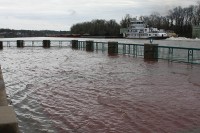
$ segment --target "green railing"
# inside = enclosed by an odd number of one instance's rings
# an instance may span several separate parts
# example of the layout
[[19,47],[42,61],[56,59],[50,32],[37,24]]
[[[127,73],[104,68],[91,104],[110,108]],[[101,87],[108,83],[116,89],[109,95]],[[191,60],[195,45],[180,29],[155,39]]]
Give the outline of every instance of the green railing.
[[[200,64],[200,49],[196,48],[192,48],[176,47],[162,46],[158,46],[158,57],[159,59],[163,59],[171,61],[183,62],[195,64]],[[124,54],[132,55],[136,57],[139,56],[144,56],[144,45],[138,44],[119,44],[119,53]]]
[[[158,46],[158,59],[162,59],[170,61],[183,62],[195,64],[200,64],[200,48],[194,48],[178,47],[162,46]],[[142,44],[132,44],[118,43],[118,54],[131,55],[129,56],[140,57],[144,57],[144,45]],[[69,40],[51,40],[51,47],[54,46],[61,47],[65,46],[70,47],[71,45],[71,41]],[[94,50],[99,50],[103,52],[107,51],[108,47],[108,42],[93,42],[94,46]],[[41,47],[42,45],[42,40],[24,40],[25,46],[30,47]],[[10,40],[12,41],[3,41],[3,45],[9,47],[16,46],[16,41]],[[85,49],[86,47],[86,41],[78,41],[78,48],[81,49]]]
[[[70,46],[71,42],[70,40],[51,40],[51,47],[66,47]],[[24,42],[24,47],[41,47],[43,46],[42,43],[43,40],[23,40]],[[3,46],[6,47],[14,47],[18,46],[15,44],[17,44],[17,40],[6,40],[4,41],[3,39],[2,43],[3,41]]]
[[118,52],[119,54],[132,55],[136,57],[139,56],[144,56],[144,45],[140,44],[132,44],[118,43]]
[[[162,46],[158,46],[158,59],[162,59],[170,61],[182,62],[194,64],[200,64],[200,48],[192,48],[178,47]],[[118,54],[131,55],[129,56],[140,57],[144,57],[144,45],[142,44],[132,44],[118,43]],[[108,42],[94,42],[94,50],[101,50],[102,52],[107,50],[108,46]],[[86,41],[79,41],[79,48],[82,49],[80,48],[84,49],[86,45]]]
[[161,59],[165,59],[171,61],[183,62],[196,64],[200,64],[200,49],[196,48],[192,48],[178,47],[161,46],[158,46],[158,56],[159,54],[158,58]]

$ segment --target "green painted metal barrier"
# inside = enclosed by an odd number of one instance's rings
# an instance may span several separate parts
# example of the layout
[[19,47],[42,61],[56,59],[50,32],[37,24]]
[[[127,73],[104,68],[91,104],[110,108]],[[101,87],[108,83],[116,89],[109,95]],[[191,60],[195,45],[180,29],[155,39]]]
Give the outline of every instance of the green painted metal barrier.
[[[194,48],[178,47],[162,46],[158,46],[158,59],[162,59],[170,61],[183,62],[194,64],[200,64],[200,48]],[[118,54],[129,55],[129,56],[140,57],[144,57],[144,44],[134,44],[118,43]],[[72,46],[72,42],[74,41],[66,40],[51,40],[51,46],[60,47],[72,47],[78,49],[86,50],[86,41],[81,41],[75,40],[79,43]],[[93,42],[93,47],[94,51],[101,51],[103,52],[108,51],[108,42]],[[42,41],[44,40],[24,40],[23,42],[23,46],[26,47],[42,47]],[[7,44],[7,47],[11,47],[16,46],[17,41],[9,40],[11,41],[8,40],[4,41],[3,42],[2,40],[3,44]]]

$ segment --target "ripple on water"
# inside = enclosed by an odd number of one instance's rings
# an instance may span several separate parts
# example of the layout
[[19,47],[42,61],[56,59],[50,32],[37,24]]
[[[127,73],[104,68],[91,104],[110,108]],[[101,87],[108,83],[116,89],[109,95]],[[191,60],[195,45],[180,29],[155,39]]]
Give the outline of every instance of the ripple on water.
[[63,132],[76,133],[103,133],[132,133],[136,132],[143,133],[172,133],[189,131],[198,129],[200,126],[199,84],[198,79],[200,73],[199,66],[190,67],[186,64],[170,63],[164,61],[160,61],[156,63],[143,62],[143,59],[124,56],[110,57],[100,53],[93,53],[82,51],[75,51],[65,48],[52,48],[48,49],[36,48],[32,48],[16,49],[14,48],[1,51],[4,58],[0,59],[4,74],[4,78],[7,89],[11,95],[18,119],[21,132],[30,132],[35,133],[52,132],[65,133]]

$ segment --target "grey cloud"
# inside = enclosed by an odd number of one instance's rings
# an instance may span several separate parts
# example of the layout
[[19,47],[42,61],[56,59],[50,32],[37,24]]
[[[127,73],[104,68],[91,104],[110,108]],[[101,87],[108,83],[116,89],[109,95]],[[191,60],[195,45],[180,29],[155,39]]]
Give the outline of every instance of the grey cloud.
[[[88,21],[99,18],[104,19],[115,19],[119,22],[127,13],[133,16],[148,15],[153,12],[166,13],[167,10],[176,6],[188,6],[192,4],[196,4],[198,0],[157,0],[103,0],[99,1],[95,0],[11,0],[0,0],[0,26],[4,26],[8,27],[11,25],[18,27],[20,27],[16,24],[20,24],[20,26],[26,25],[27,21],[30,23],[40,23],[40,21],[48,23],[49,28],[53,28],[54,24],[64,28],[69,27],[73,24],[79,22]],[[14,21],[18,21],[18,23],[14,23]],[[31,24],[30,27],[27,29],[31,29]],[[5,27],[0,27],[1,29]],[[61,28],[57,30],[62,30]],[[53,23],[51,27],[51,23]]]

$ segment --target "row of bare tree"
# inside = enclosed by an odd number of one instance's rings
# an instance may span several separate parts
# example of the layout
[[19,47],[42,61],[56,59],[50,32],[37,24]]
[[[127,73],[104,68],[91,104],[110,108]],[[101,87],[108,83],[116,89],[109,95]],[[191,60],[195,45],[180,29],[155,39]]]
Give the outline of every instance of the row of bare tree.
[[106,20],[96,19],[97,20],[93,20],[90,22],[86,22],[74,24],[71,28],[71,33],[74,34],[82,34],[80,35],[88,34],[94,36],[118,36],[119,34],[120,26],[115,20],[111,20],[107,21]]
[[[180,6],[168,11],[168,15],[162,16],[158,13],[155,12],[148,16],[140,16],[139,19],[144,21],[149,27],[157,27],[158,29],[162,29],[169,30],[173,31],[180,36],[188,37],[191,38],[192,36],[192,26],[195,25],[200,25],[200,2],[198,2],[197,5],[190,5],[192,6],[182,8]],[[96,19],[90,22],[85,22],[74,24],[71,28],[71,33],[74,34],[87,34],[97,36],[115,36],[119,35],[120,28],[127,28],[132,18],[133,17],[128,14],[120,21],[120,25],[114,20],[108,20],[110,21]]]
[[[180,6],[168,11],[168,13],[166,16],[162,16],[158,13],[153,13],[149,16],[140,16],[139,19],[144,21],[149,27],[156,27],[160,29],[171,30],[178,34],[180,36],[188,37],[192,37],[192,26],[195,25],[200,25],[200,2],[198,2],[197,5],[192,5],[188,7],[183,8],[181,7]],[[128,14],[121,20],[121,22],[120,23],[122,27],[126,28],[128,25],[132,17]]]

